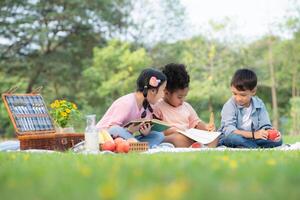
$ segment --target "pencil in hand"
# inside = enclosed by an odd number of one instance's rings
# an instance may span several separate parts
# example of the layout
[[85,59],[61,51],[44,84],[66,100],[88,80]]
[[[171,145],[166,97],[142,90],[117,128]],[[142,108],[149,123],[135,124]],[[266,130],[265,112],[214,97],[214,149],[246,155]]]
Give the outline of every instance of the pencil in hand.
[[215,123],[214,117],[214,113],[212,112],[211,111],[210,116],[209,124],[214,125]]
[[211,131],[215,131],[215,125],[214,114],[212,111],[210,114],[210,119],[208,125],[208,130]]

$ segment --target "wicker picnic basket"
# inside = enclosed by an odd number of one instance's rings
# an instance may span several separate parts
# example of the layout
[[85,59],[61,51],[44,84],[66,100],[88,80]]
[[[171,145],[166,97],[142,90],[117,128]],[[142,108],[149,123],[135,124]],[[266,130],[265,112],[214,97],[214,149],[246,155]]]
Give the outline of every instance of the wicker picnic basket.
[[56,133],[54,125],[52,120],[47,109],[47,107],[41,95],[35,92],[28,94],[13,94],[13,90],[10,90],[1,95],[5,106],[8,112],[10,119],[12,122],[17,136],[20,142],[20,150],[33,149],[42,149],[64,151],[72,147],[76,144],[84,140],[84,134],[76,133]]

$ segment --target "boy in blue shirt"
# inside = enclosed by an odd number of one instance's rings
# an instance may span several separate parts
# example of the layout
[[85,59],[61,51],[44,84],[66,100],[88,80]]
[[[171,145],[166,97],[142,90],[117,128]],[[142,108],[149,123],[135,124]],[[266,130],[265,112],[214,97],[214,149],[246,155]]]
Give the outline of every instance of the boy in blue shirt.
[[235,72],[231,82],[231,90],[233,95],[224,105],[221,114],[221,129],[222,135],[219,141],[219,145],[224,145],[230,147],[257,148],[270,148],[282,145],[281,135],[278,131],[278,137],[273,140],[268,140],[268,129],[273,129],[269,118],[268,113],[262,100],[255,96],[257,87],[257,77],[255,73],[248,69],[240,69]]

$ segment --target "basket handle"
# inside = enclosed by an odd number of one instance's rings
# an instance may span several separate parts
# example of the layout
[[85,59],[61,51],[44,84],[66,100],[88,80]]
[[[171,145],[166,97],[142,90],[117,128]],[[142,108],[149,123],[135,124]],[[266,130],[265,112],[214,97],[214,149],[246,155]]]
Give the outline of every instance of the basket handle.
[[40,86],[36,88],[31,91],[32,94],[39,94],[43,87],[44,86]]
[[18,86],[14,86],[12,87],[8,90],[3,93],[11,94],[15,92],[18,88]]

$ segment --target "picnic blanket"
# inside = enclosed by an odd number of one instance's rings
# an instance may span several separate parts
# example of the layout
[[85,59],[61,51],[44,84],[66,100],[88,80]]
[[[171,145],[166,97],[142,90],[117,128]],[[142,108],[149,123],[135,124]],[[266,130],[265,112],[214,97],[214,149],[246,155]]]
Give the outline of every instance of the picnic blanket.
[[[171,144],[167,143],[163,143],[145,152],[142,152],[142,154],[167,153],[178,153],[185,152],[218,151],[289,151],[300,150],[300,142],[295,142],[297,143],[289,144],[284,144],[278,147],[272,148],[260,148],[256,149],[242,148],[231,148],[223,146],[222,146],[215,148],[176,148]],[[47,150],[35,149],[24,150],[20,151],[20,145],[19,141],[13,140],[10,140],[6,141],[0,142],[0,152],[13,152],[18,151],[22,152],[43,153],[53,153],[58,151]],[[92,154],[113,154],[115,153],[106,151],[98,152],[89,152],[84,150],[84,142],[80,142],[82,143],[76,145],[75,147],[70,150],[75,153]]]

